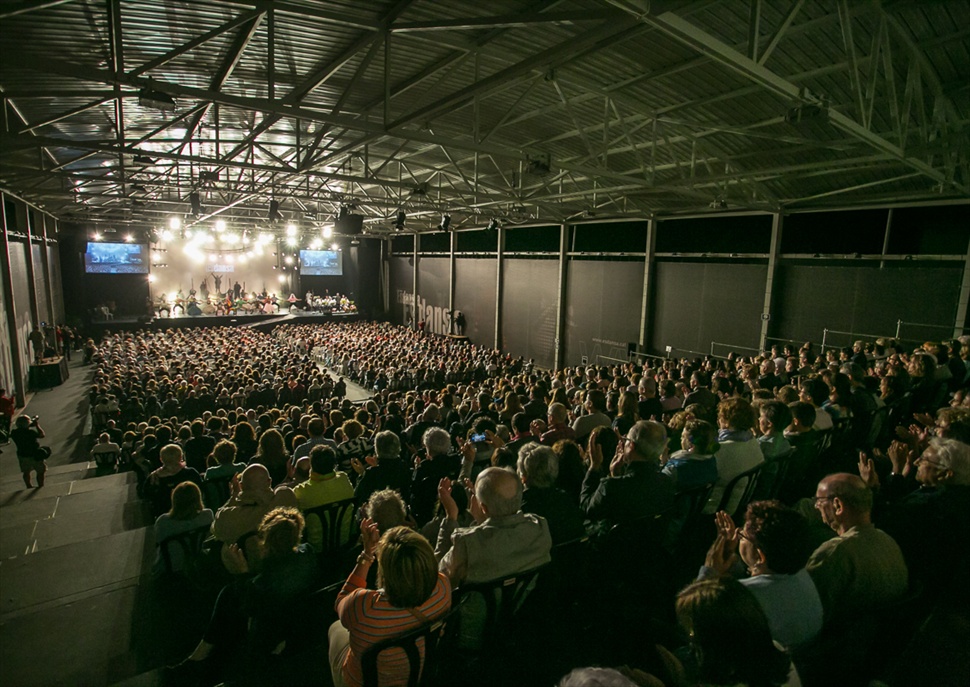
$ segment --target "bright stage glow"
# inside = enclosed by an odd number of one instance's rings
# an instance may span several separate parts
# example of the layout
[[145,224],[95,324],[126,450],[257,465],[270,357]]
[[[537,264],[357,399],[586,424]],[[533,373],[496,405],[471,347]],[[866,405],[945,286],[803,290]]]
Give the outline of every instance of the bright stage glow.
[[310,244],[310,248],[314,250],[318,250],[322,248],[323,242],[321,238],[314,238]]
[[160,232],[160,237],[163,241],[168,242],[173,239],[173,233],[167,229]]
[[297,232],[297,227],[293,224],[289,224],[286,228],[286,234],[288,237],[292,237],[296,236]]
[[96,241],[100,241],[102,240],[102,236],[99,232],[95,232],[93,236],[93,240]]
[[156,279],[154,274],[150,274],[149,273],[148,278],[149,283],[153,283],[157,280]]
[[278,279],[281,284],[285,282],[287,278],[286,275],[279,275]]
[[294,263],[293,257],[289,255],[286,255],[284,259],[285,264],[290,265]]
[[190,240],[194,237],[194,233],[192,229],[186,229],[184,235],[186,239]]
[[172,216],[169,220],[169,227],[173,230],[177,230],[181,228],[181,219],[176,216]]
[[215,224],[215,230],[220,233],[226,230],[226,223],[223,219],[218,219]]
[[333,235],[333,231],[334,231],[333,227],[329,225],[325,225],[322,231],[322,235],[324,239],[330,239]]
[[339,245],[335,242],[331,245],[331,249],[337,251],[335,250],[340,250]]
[[132,234],[126,234],[123,239],[127,242],[133,242],[134,238]]
[[286,245],[290,247],[296,247],[300,244],[296,237],[289,237],[286,241]]

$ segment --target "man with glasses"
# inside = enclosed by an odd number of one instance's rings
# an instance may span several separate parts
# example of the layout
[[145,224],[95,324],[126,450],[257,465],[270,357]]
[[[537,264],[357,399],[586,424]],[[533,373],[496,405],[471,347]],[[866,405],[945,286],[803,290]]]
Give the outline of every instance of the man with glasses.
[[626,437],[620,437],[616,453],[608,467],[610,475],[604,476],[604,455],[597,441],[591,439],[589,449],[589,467],[581,489],[581,506],[588,519],[595,521],[605,521],[615,524],[664,513],[673,506],[674,488],[672,479],[661,472],[659,461],[666,448],[666,429],[658,422],[640,420],[630,429]]
[[854,615],[900,598],[908,590],[908,571],[900,548],[890,536],[873,526],[871,518],[873,499],[871,490],[859,476],[846,473],[837,473],[825,477],[818,485],[815,498],[815,506],[824,521],[838,536],[822,544],[812,555],[806,567],[815,584],[822,602],[826,625],[835,620],[850,618]]

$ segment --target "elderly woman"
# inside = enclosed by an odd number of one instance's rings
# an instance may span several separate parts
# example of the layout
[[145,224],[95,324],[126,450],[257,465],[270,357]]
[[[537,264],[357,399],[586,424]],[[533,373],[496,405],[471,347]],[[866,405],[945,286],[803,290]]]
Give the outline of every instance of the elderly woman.
[[517,461],[517,472],[524,486],[522,505],[522,511],[544,517],[548,522],[553,545],[585,536],[583,524],[583,516],[576,499],[572,499],[563,491],[556,487],[559,465],[559,458],[552,448],[532,442],[521,447]]
[[[329,633],[329,659],[335,687],[361,687],[363,683],[361,659],[366,651],[379,642],[399,636],[433,621],[449,611],[451,603],[451,586],[446,576],[439,572],[433,549],[423,536],[405,527],[395,527],[380,535],[376,523],[368,518],[361,523],[363,549],[354,568],[337,597],[336,608],[339,618],[331,627]],[[383,685],[407,684],[409,664],[402,650],[381,653],[378,662],[379,683]],[[366,589],[366,580],[370,567],[376,560],[378,567],[378,590]]]
[[872,460],[860,454],[859,469],[860,476],[874,492],[876,504],[874,511],[875,524],[892,536],[901,548],[913,578],[922,579],[927,595],[938,593],[970,553],[970,446],[956,439],[932,437],[928,446],[918,458],[905,446],[896,441],[888,452],[892,463],[892,473],[881,483]]
[[739,559],[750,576],[739,581],[754,594],[766,617],[773,640],[786,647],[802,645],[814,640],[822,628],[823,612],[820,597],[805,567],[814,547],[807,521],[799,514],[777,501],[757,501],[748,505],[744,525],[736,527],[728,514],[721,510],[716,517],[719,533],[700,572],[699,580],[728,576]]

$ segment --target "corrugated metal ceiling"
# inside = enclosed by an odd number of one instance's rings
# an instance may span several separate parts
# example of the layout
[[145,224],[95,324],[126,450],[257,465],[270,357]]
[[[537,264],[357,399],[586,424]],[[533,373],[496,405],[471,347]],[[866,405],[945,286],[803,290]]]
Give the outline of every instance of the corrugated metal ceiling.
[[[662,216],[701,211],[723,201],[732,209],[770,210],[970,196],[967,123],[970,101],[970,1],[857,3],[844,0],[724,0],[720,1],[554,0],[347,2],[28,0],[0,4],[0,87],[6,108],[0,175],[2,186],[66,220],[156,228],[172,213],[189,213],[187,196],[200,192],[206,213],[189,221],[265,222],[270,198],[280,201],[284,218],[329,217],[344,203],[358,206],[371,233],[386,232],[399,208],[411,216],[410,229],[430,228],[447,211],[454,227],[534,220],[557,221],[579,216]],[[161,92],[176,100],[172,111],[138,103],[141,90]]]

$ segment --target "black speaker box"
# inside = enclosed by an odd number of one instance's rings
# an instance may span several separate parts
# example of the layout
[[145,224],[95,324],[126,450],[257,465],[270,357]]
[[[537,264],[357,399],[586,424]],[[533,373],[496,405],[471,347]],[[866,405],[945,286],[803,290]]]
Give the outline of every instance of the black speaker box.
[[362,233],[364,216],[363,215],[347,213],[335,221],[335,229],[336,233],[347,235],[358,235]]

